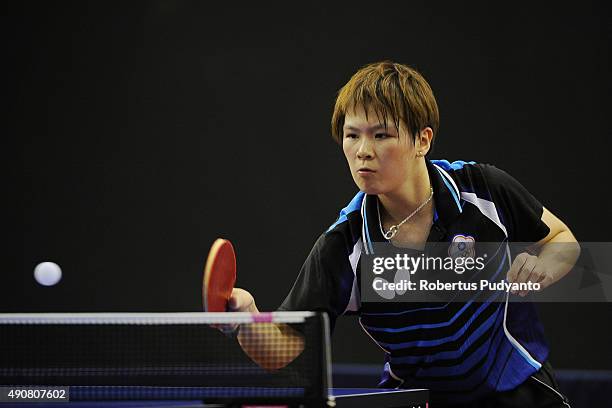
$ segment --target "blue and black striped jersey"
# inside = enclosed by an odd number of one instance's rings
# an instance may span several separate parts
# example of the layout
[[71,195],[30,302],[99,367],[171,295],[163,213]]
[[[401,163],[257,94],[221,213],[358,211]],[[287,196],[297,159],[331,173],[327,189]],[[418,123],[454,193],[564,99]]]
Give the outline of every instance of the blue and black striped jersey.
[[[373,252],[373,243],[385,242],[379,218],[377,197],[359,192],[341,212],[337,220],[318,239],[303,265],[296,281],[279,310],[316,310],[328,312],[332,326],[341,314],[357,314],[362,327],[385,353],[385,363],[380,386],[387,388],[429,388],[440,401],[468,402],[492,392],[509,390],[518,386],[539,369],[548,356],[548,349],[540,322],[533,304],[526,302],[516,303],[501,299],[484,299],[427,306],[416,303],[378,303],[362,302],[360,292],[360,257]],[[491,165],[458,161],[451,163],[445,160],[426,160],[435,198],[434,221],[425,247],[442,242],[451,242],[456,235],[469,236],[480,242],[537,242],[549,234],[549,228],[541,220],[543,207],[523,186],[508,174]],[[512,261],[512,253],[506,248],[487,261],[495,279],[505,278]]]

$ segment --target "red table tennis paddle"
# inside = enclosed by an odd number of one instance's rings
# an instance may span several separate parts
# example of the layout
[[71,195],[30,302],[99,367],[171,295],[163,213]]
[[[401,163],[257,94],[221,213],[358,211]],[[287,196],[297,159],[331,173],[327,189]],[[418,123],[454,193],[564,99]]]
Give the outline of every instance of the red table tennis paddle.
[[204,312],[227,312],[227,305],[236,281],[236,261],[234,249],[230,241],[225,239],[217,238],[213,244],[209,252],[204,271],[202,292]]

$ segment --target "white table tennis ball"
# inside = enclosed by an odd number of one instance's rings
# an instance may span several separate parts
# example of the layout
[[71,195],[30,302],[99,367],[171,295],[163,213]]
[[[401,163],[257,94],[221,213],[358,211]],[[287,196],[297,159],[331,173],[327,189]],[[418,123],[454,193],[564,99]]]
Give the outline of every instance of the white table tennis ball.
[[34,272],[34,276],[36,281],[40,284],[44,286],[52,286],[56,284],[61,280],[62,274],[61,268],[56,263],[50,262],[42,262],[35,267]]

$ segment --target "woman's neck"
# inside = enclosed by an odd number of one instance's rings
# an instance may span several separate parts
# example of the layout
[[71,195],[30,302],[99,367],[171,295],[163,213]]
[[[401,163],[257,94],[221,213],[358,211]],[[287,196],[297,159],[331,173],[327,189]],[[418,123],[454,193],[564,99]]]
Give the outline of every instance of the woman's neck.
[[[411,177],[407,177],[406,181],[397,190],[383,194],[379,194],[378,197],[390,222],[395,223],[399,223],[426,201],[430,197],[431,191],[431,185],[425,161],[423,160]],[[419,211],[419,213],[414,216],[420,218],[431,213],[431,203]]]

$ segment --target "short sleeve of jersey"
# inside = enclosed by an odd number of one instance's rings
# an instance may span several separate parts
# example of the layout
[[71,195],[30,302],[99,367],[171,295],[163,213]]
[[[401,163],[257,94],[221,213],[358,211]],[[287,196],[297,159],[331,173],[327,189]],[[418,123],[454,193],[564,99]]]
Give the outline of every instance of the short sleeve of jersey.
[[541,220],[543,212],[543,206],[530,192],[514,178],[504,171],[491,165],[481,165],[487,181],[489,190],[495,205],[500,208],[498,212],[502,222],[506,227],[508,231],[508,238],[510,242],[536,242],[547,236],[550,231],[549,227]]
[[330,329],[333,330],[337,317],[343,313],[350,299],[354,276],[349,262],[344,239],[340,233],[325,233],[319,237],[305,261],[292,288],[278,310],[285,311],[321,311],[328,313],[330,324]]

